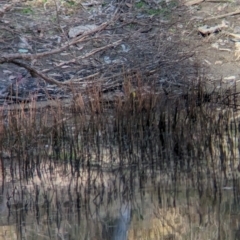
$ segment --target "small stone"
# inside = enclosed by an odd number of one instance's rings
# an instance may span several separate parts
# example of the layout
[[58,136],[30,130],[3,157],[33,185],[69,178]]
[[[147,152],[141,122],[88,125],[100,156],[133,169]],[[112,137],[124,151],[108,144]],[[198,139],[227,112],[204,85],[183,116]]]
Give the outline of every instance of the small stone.
[[21,53],[28,53],[28,49],[19,49],[18,52]]
[[218,43],[214,43],[210,45],[212,46],[210,47],[217,49],[219,48],[219,44]]
[[109,56],[104,56],[104,58],[103,58],[105,62],[105,63],[110,64],[112,62]]
[[183,25],[179,23],[180,24],[177,24],[178,29],[179,28],[183,28]]
[[215,61],[215,65],[222,65],[223,63],[223,61]]
[[92,25],[88,24],[90,25],[84,25],[83,27],[83,25],[75,27],[74,27],[70,29],[68,34],[70,38],[73,38],[77,36],[91,31],[97,28],[97,25]]
[[124,44],[121,44],[122,52],[129,52],[130,48],[130,47]]

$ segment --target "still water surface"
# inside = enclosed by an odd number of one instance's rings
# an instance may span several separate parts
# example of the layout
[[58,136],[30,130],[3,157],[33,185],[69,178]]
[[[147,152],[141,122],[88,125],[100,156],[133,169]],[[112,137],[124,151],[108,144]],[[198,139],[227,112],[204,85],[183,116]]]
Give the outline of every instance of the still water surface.
[[45,162],[26,174],[15,163],[15,174],[11,168],[10,159],[6,159],[5,164],[5,171],[2,177],[2,192],[0,209],[1,213],[0,222],[1,239],[106,239],[113,240],[136,239],[240,239],[240,231],[239,222],[240,218],[239,191],[239,183],[237,179],[229,181],[223,181],[214,186],[214,181],[209,177],[199,177],[191,172],[166,171],[144,168],[140,171],[135,166],[130,169],[120,168],[112,171],[83,168],[77,172],[72,172],[69,164],[49,164]]
[[211,108],[207,114],[198,116],[198,121],[181,116],[178,120],[172,107],[173,114],[168,115],[160,109],[156,116],[150,112],[119,118],[109,123],[110,119],[98,115],[86,120],[80,115],[70,121],[60,121],[41,134],[36,130],[37,140],[32,128],[28,131],[28,125],[23,129],[25,120],[20,122],[15,135],[11,131],[7,132],[2,147],[9,154],[2,154],[0,178],[1,193],[0,204],[0,239],[72,239],[97,240],[193,239],[240,239],[240,194],[239,169],[240,135],[237,127],[222,127],[228,124],[229,119],[211,117]]

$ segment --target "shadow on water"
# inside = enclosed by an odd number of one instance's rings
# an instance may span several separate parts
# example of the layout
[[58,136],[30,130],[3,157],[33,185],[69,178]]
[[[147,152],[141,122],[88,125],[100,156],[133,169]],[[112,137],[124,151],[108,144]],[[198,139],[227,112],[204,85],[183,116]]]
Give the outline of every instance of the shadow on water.
[[140,85],[135,92],[125,90],[125,99],[117,99],[113,102],[104,102],[98,93],[89,103],[84,103],[82,98],[78,96],[70,109],[60,104],[56,107],[39,109],[19,107],[14,110],[3,110],[2,115],[0,147],[2,152],[1,164],[2,190],[0,202],[0,230],[2,239],[97,239],[114,240],[137,239],[240,239],[238,223],[240,218],[239,196],[239,142],[239,121],[236,114],[237,104],[237,94],[227,92],[222,95],[218,93],[205,94],[200,84],[194,87],[190,86],[180,94],[170,93],[158,93],[154,91],[146,91]]

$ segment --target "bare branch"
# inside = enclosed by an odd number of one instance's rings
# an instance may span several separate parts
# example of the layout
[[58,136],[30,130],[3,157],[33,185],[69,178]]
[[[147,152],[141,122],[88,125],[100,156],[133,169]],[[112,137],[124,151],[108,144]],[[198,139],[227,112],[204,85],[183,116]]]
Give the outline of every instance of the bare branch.
[[61,47],[53,50],[51,51],[41,53],[33,54],[18,54],[20,53],[14,54],[4,54],[0,56],[0,64],[7,62],[12,62],[12,61],[17,59],[30,60],[41,58],[47,56],[61,52],[68,48],[70,46],[83,41],[86,40],[86,37],[97,32],[102,30],[107,27],[110,23],[111,22],[105,22],[95,29],[84,34],[78,37],[77,37],[70,41],[66,43]]
[[224,14],[211,17],[203,19],[206,20],[204,21],[210,20],[222,18],[229,16],[237,15],[240,14],[240,10],[236,10],[236,11]]
[[11,60],[10,62],[14,64],[24,68],[28,70],[32,76],[40,77],[41,78],[47,82],[51,84],[56,84],[58,86],[64,86],[61,82],[57,81],[54,79],[40,72],[24,63],[22,63],[16,60]]

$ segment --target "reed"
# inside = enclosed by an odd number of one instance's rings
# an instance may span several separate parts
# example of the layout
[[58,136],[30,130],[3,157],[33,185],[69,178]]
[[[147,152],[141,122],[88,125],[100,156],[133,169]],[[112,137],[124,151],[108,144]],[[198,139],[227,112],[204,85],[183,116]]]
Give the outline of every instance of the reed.
[[[156,89],[154,85],[150,86],[145,85],[139,80],[125,79],[123,86],[124,95],[115,97],[110,101],[105,99],[100,86],[89,88],[84,94],[73,92],[73,98],[70,105],[60,101],[56,101],[53,106],[41,107],[34,101],[29,104],[22,103],[9,107],[2,107],[1,114],[1,151],[20,156],[29,152],[57,160],[70,161],[77,161],[82,164],[87,158],[90,166],[94,161],[101,165],[105,162],[103,151],[118,152],[119,158],[116,162],[121,165],[156,165],[162,168],[175,165],[179,168],[189,170],[194,158],[199,158],[194,164],[206,158],[214,164],[215,154],[220,151],[223,160],[223,148],[229,147],[234,148],[232,143],[230,147],[223,144],[225,138],[232,138],[231,132],[238,132],[235,115],[237,93],[228,92],[223,94],[216,91],[207,94],[204,81],[194,85],[189,84],[181,89],[181,94],[169,91],[169,93]],[[142,152],[137,162],[132,159],[128,161],[128,157],[134,153],[139,156],[139,151]],[[110,167],[116,166],[113,160],[107,159]],[[236,155],[236,150],[229,149],[232,155]],[[154,154],[147,154],[150,147]]]

